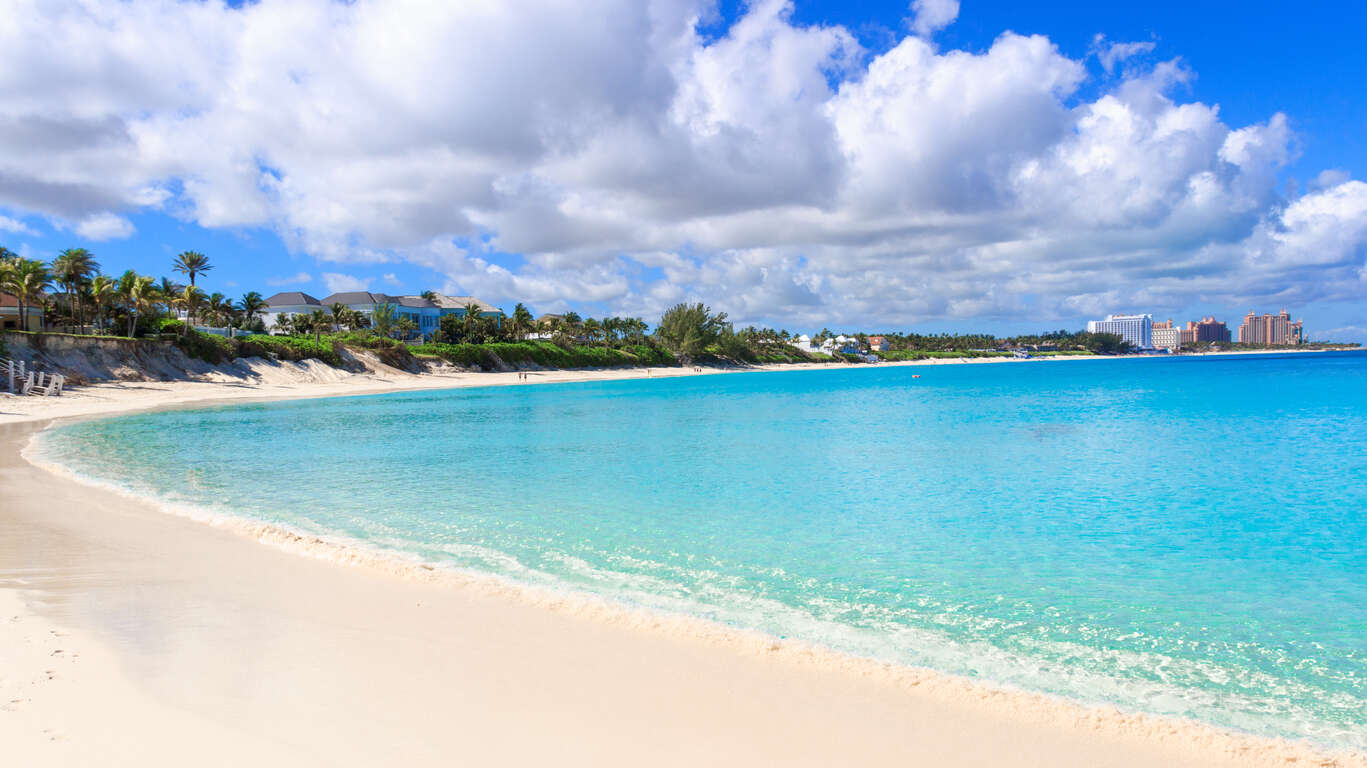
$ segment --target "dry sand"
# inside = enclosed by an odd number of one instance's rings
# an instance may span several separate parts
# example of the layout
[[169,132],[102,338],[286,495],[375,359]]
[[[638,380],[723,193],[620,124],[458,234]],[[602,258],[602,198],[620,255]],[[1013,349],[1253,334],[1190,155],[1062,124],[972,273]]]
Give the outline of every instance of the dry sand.
[[[205,524],[166,514],[146,502],[95,489],[29,464],[19,452],[45,419],[230,399],[320,396],[418,388],[518,382],[512,373],[429,376],[360,376],[329,382],[135,384],[89,387],[52,400],[1,398],[0,451],[0,718],[4,765],[514,765],[1292,766],[1367,766],[1363,755],[1318,756],[1305,747],[1244,737],[1189,723],[1082,708],[1027,693],[1003,691],[923,671],[898,669],[687,620],[637,614],[590,600],[551,595],[389,563],[261,527]],[[533,381],[636,376],[644,371],[532,373]]]

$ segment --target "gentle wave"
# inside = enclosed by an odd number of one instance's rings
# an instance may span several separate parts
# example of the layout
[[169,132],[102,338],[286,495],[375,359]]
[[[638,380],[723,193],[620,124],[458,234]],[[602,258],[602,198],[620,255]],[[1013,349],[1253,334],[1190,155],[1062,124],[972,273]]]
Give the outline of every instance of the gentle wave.
[[[1051,654],[1077,656],[1077,666],[1048,666],[985,643],[966,643],[894,622],[885,623],[882,636],[803,612],[784,603],[719,588],[708,593],[722,605],[677,595],[678,583],[595,567],[583,559],[559,552],[548,555],[588,581],[612,586],[610,595],[592,593],[558,575],[532,568],[511,555],[479,545],[438,546],[450,556],[488,563],[487,569],[471,568],[405,551],[414,543],[401,538],[357,539],[315,526],[260,521],[225,509],[213,509],[92,477],[45,455],[50,430],[36,433],[20,454],[33,465],[58,476],[299,555],[344,566],[366,568],[414,581],[478,590],[487,595],[631,629],[675,635],[788,664],[833,669],[923,693],[934,698],[977,705],[1026,722],[1049,724],[1068,723],[1100,732],[1214,751],[1253,765],[1305,764],[1367,768],[1367,730],[1331,729],[1307,713],[1292,725],[1321,745],[1354,745],[1335,749],[1297,740],[1233,731],[1193,719],[1120,710],[1110,701],[1149,701],[1158,709],[1199,711],[1220,706],[1256,711],[1263,702],[1221,700],[1187,688],[1143,684],[1089,672],[1087,656],[1098,651],[1087,646],[1051,647]],[[1186,661],[1117,651],[1110,663],[1152,669]],[[925,655],[926,666],[886,661],[887,657],[911,646]],[[973,679],[936,670],[961,667],[969,659],[982,673]],[[781,636],[752,627],[778,624],[792,630]],[[1058,687],[1061,680],[1071,696],[1036,692]],[[1267,711],[1268,718],[1286,719],[1287,711]],[[849,605],[830,605],[832,615],[851,609]],[[1210,666],[1201,672],[1217,676],[1227,671]],[[1250,722],[1250,732],[1266,723]]]

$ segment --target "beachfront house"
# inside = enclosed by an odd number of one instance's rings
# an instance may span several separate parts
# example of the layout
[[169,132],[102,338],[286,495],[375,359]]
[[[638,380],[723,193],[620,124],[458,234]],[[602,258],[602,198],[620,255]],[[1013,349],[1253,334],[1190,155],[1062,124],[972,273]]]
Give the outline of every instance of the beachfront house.
[[885,336],[870,336],[868,339],[869,350],[883,352],[889,351],[890,345]]
[[548,313],[537,317],[534,321],[534,329],[523,336],[524,340],[551,340],[554,336],[553,329],[565,320],[565,314]]
[[863,351],[857,338],[846,336],[842,334],[825,340],[820,344],[819,351],[826,354],[859,354]]
[[492,319],[501,326],[503,312],[498,308],[477,298],[469,296],[452,297],[437,293],[428,298],[421,296],[395,296],[363,291],[334,293],[321,301],[326,308],[338,303],[361,314],[368,322],[376,307],[382,304],[391,304],[395,306],[398,318],[408,318],[417,327],[414,336],[431,337],[440,326],[440,318],[449,315],[464,318],[467,305],[475,304],[479,309],[481,317]]
[[35,331],[40,330],[43,311],[41,307],[25,306],[22,318],[21,318],[18,298],[8,293],[0,292],[0,329],[7,330],[24,330]]
[[325,308],[339,304],[358,313],[369,323],[376,307],[385,304],[392,304],[395,308],[396,320],[406,318],[412,322],[417,329],[414,335],[429,336],[437,329],[440,315],[438,309],[434,303],[420,296],[394,296],[366,291],[335,292],[321,300]]
[[309,314],[316,310],[330,311],[333,306],[339,304],[360,314],[367,326],[376,307],[383,304],[393,304],[397,318],[408,318],[417,329],[412,336],[430,338],[440,326],[440,318],[449,314],[464,318],[468,304],[479,306],[481,316],[492,319],[501,325],[503,313],[499,308],[474,297],[464,296],[452,297],[434,293],[430,299],[422,296],[396,296],[366,291],[335,292],[320,300],[301,292],[289,292],[279,293],[267,299],[263,320],[269,329],[282,315]]
[[433,302],[439,311],[439,316],[453,315],[462,318],[466,315],[466,307],[472,304],[478,307],[481,317],[492,320],[501,328],[504,315],[502,310],[482,300],[472,296],[447,296],[436,292],[433,296]]
[[273,328],[282,316],[291,315],[307,315],[324,308],[319,300],[305,293],[293,291],[277,293],[266,300],[266,306],[261,316],[265,328],[269,330]]
[[810,354],[814,354],[820,351],[812,342],[812,338],[806,334],[800,334],[790,341],[791,346],[799,350]]

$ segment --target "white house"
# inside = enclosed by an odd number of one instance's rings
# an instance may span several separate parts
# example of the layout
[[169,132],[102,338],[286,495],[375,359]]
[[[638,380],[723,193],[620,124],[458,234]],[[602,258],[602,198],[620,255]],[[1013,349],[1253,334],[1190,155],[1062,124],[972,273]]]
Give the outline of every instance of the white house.
[[810,354],[814,354],[820,351],[816,346],[812,344],[812,340],[810,336],[806,334],[800,334],[789,342],[790,346],[794,347],[799,350]]
[[846,336],[842,334],[825,340],[820,346],[820,351],[827,354],[834,354],[838,351],[844,353],[851,354],[859,352],[856,338]]
[[274,326],[282,315],[310,314],[314,311],[323,309],[322,303],[317,299],[307,294],[295,291],[278,293],[266,299],[266,306],[261,316],[263,323],[268,330]]

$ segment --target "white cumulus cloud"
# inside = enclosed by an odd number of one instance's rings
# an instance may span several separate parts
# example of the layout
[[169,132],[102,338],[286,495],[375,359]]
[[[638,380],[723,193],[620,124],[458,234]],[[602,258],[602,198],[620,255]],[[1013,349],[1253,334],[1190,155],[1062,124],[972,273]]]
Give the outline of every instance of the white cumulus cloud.
[[321,277],[329,293],[352,291],[365,291],[369,290],[370,281],[362,278],[341,273],[324,272]]
[[19,219],[9,217],[0,214],[0,231],[7,232],[13,234],[36,236],[38,233]]
[[924,38],[928,38],[935,32],[948,26],[956,20],[960,11],[959,0],[914,0],[911,4],[912,16],[909,24],[917,36]]
[[1104,34],[1097,34],[1094,38],[1091,50],[1107,73],[1113,73],[1117,65],[1131,58],[1152,52],[1157,47],[1153,41],[1121,42],[1111,42],[1107,41]]
[[[798,24],[786,0],[756,0],[717,35],[698,30],[714,9],[708,0],[518,0],[509,3],[355,2],[178,3],[155,0],[15,0],[0,32],[0,207],[17,222],[30,215],[71,223],[91,239],[133,235],[129,214],[154,210],[208,227],[270,228],[298,255],[332,265],[407,262],[437,271],[441,290],[546,309],[587,303],[650,317],[675,300],[706,300],[742,320],[798,325],[905,325],[943,318],[1033,318],[1049,322],[1133,306],[1161,313],[1192,305],[1361,299],[1366,255],[1361,183],[1335,170],[1318,175],[1305,196],[1288,195],[1281,177],[1297,153],[1293,119],[1277,113],[1232,125],[1213,104],[1191,98],[1194,74],[1179,58],[1151,63],[1152,43],[1095,41],[1092,54],[1110,74],[1100,82],[1046,37],[1004,33],[982,50],[939,50],[928,39],[958,17],[957,1],[912,3],[911,34],[882,51],[868,51],[842,26]],[[324,267],[328,290],[366,288],[349,266]]]
[[76,224],[75,230],[78,235],[88,240],[101,241],[131,237],[136,231],[135,226],[127,218],[108,212],[99,212],[85,217]]

